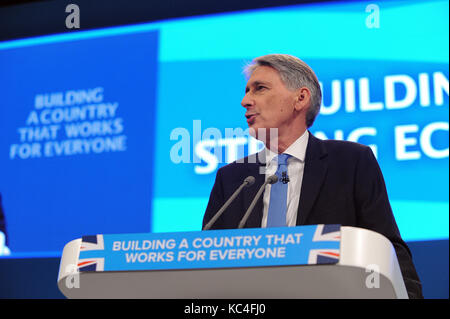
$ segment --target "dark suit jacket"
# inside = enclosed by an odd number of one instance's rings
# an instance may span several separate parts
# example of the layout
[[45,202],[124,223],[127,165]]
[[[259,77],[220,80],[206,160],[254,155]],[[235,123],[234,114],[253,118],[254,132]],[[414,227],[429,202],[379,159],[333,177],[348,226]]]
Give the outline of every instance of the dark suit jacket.
[[[412,261],[411,252],[401,237],[392,212],[381,170],[370,148],[360,144],[344,141],[326,140],[322,141],[316,138],[310,133],[306,152],[304,172],[297,218],[297,225],[329,224],[338,224],[369,229],[382,234],[390,240],[395,248],[406,287],[410,298],[423,298],[421,284]],[[264,160],[260,161],[260,153],[224,166],[218,170],[203,221],[203,227],[207,223],[239,186],[248,175],[254,176],[257,180],[252,186],[243,189],[241,193],[216,222],[212,229],[225,229],[236,228],[257,192],[265,180],[265,175],[260,173],[260,167],[264,167]],[[263,211],[263,197],[261,197],[244,227],[251,228],[261,227]]]

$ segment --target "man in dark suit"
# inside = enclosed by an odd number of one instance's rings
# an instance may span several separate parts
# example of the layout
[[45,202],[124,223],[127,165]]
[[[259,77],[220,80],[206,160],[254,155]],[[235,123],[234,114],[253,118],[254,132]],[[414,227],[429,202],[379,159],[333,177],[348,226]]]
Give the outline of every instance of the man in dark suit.
[[[344,141],[320,140],[314,137],[308,130],[318,114],[321,103],[321,91],[318,80],[311,68],[298,58],[287,55],[275,54],[256,58],[246,71],[249,78],[241,104],[246,110],[245,114],[251,135],[265,143],[266,148],[260,152],[225,166],[218,170],[203,221],[204,227],[247,176],[253,176],[257,179],[253,186],[245,188],[214,224],[213,229],[225,229],[236,228],[260,187],[269,176],[275,173],[283,180],[271,185],[267,185],[263,195],[257,203],[245,226],[249,228],[262,227],[307,225],[316,224],[338,224],[369,229],[382,234],[390,240],[395,248],[406,287],[410,298],[423,298],[421,284],[412,261],[411,252],[401,237],[391,209],[382,173],[370,148],[360,144]],[[279,195],[282,184],[286,184],[284,190],[284,204],[273,209],[275,197]],[[284,167],[283,178],[280,174],[280,167]],[[277,134],[272,134],[273,128]]]

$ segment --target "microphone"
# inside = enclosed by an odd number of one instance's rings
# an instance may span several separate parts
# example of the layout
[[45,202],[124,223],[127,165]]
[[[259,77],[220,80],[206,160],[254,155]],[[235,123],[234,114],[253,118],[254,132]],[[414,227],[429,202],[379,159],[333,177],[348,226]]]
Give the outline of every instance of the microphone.
[[279,178],[275,175],[270,175],[265,182],[260,188],[254,198],[251,204],[247,210],[244,216],[240,222],[238,228],[239,229],[243,228],[253,209],[264,190],[265,186],[268,184],[273,184],[277,182]]
[[225,203],[220,209],[213,217],[205,226],[203,230],[209,230],[216,221],[228,207],[242,190],[245,186],[246,187],[253,185],[255,181],[255,177],[251,176],[247,176],[244,181],[239,187]]

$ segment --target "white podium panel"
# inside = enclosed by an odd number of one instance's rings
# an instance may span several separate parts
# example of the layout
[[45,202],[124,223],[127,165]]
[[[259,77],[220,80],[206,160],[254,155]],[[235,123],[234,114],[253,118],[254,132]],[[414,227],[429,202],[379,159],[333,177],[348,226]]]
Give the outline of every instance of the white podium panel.
[[372,231],[351,227],[341,227],[340,257],[336,264],[285,266],[276,266],[200,269],[179,269],[79,272],[77,268],[81,244],[81,239],[73,240],[66,245],[63,252],[58,279],[58,287],[67,298],[123,298],[188,299],[254,299],[263,298],[267,299],[330,298],[408,298],[394,248],[388,239],[381,235]]

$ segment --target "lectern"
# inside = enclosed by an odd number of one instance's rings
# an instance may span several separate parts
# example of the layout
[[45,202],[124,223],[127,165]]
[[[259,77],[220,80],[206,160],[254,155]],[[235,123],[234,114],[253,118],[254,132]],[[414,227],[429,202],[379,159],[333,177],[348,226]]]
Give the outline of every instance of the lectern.
[[67,298],[91,298],[220,299],[234,299],[351,298],[408,298],[395,251],[389,240],[380,234],[366,229],[336,225],[310,225],[293,227],[199,231],[195,232],[102,235],[86,236],[69,242],[63,250],[58,277],[58,287]]

